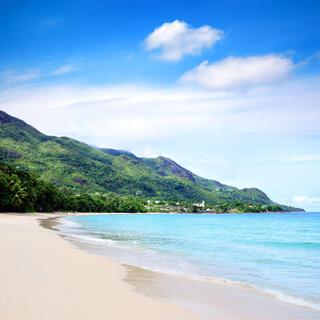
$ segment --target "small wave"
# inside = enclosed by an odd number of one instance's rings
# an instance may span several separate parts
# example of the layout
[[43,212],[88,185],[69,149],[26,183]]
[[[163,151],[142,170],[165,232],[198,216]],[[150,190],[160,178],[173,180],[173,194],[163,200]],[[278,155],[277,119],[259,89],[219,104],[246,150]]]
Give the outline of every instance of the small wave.
[[73,238],[82,241],[92,243],[112,243],[113,241],[111,240],[103,239],[96,237],[88,235],[84,235],[68,233],[62,233],[65,235],[70,238]]
[[258,290],[263,290],[261,291],[268,295],[269,295],[278,299],[285,302],[298,305],[301,306],[310,308],[316,310],[320,310],[320,304],[317,304],[306,300],[301,298],[295,297],[276,291],[268,289],[262,289],[258,288]]
[[217,284],[230,286],[252,291],[269,296],[276,298],[281,301],[292,304],[313,309],[316,310],[320,310],[320,304],[311,302],[304,299],[288,295],[281,292],[275,290],[262,288],[254,285],[243,282],[216,277],[212,277],[190,276],[186,276],[193,279],[198,280],[211,282]]
[[103,244],[114,247],[122,247],[122,245],[117,241],[104,237],[103,236],[104,233],[91,233],[85,229],[84,229],[82,225],[76,222],[66,219],[62,219],[58,228],[58,233],[65,237],[69,240],[74,241],[78,241],[79,243],[96,244],[103,245]]
[[74,221],[72,221],[66,218],[63,218],[59,220],[60,224],[59,222],[59,228],[69,228],[67,227],[74,228],[81,228],[81,225],[78,223]]
[[[187,271],[183,272],[183,267],[178,269],[181,271],[174,270],[158,264],[157,267],[151,265],[147,263],[143,263],[143,259],[138,259],[139,262],[135,263],[122,261],[116,258],[119,262],[133,265],[148,270],[196,280],[205,281],[217,284],[230,286],[252,291],[272,297],[284,302],[316,310],[320,310],[320,304],[309,301],[302,298],[295,297],[275,290],[263,288],[254,285],[239,281],[226,279],[221,277],[204,277]],[[85,230],[81,224],[67,219],[61,219],[60,227],[58,228],[60,233],[70,240],[78,241],[80,243],[87,243],[92,244],[105,245],[109,247],[127,249],[127,250],[140,249],[144,251],[144,253],[148,252],[148,257],[152,253],[158,257],[158,253],[151,249],[138,247],[136,241],[132,241],[130,245],[125,245],[119,242],[102,236],[105,233],[97,234],[91,234],[86,230]],[[114,257],[110,257],[109,258],[114,259]]]

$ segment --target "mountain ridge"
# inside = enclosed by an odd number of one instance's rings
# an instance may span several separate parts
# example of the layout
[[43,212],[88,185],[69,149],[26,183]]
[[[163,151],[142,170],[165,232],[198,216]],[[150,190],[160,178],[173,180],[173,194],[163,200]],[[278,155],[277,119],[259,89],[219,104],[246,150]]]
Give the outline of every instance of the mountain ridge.
[[[240,189],[223,184],[218,181],[204,178],[197,175],[177,163],[172,159],[162,156],[155,158],[148,158],[138,157],[129,151],[94,147],[68,137],[47,136],[23,121],[0,110],[0,161],[16,165],[20,168],[34,172],[42,179],[59,187],[76,192],[112,192],[122,195],[130,195],[147,198],[162,199],[177,201],[190,201],[195,202],[204,201],[212,205],[234,205],[239,202],[249,205],[276,205],[264,192],[256,188],[246,188]],[[282,206],[283,210],[290,210],[292,207]]]

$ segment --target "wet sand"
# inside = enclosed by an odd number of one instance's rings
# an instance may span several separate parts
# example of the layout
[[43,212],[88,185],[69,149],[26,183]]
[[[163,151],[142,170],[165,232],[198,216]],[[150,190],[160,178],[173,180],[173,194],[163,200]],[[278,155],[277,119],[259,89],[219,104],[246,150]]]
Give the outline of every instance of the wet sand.
[[93,255],[76,248],[52,231],[41,227],[38,220],[42,216],[24,215],[0,214],[0,253],[1,257],[0,270],[0,319],[7,320],[47,320],[66,319],[70,320],[107,319],[117,320],[126,319],[190,320],[195,318],[192,313],[179,306],[148,297],[140,293],[135,292],[133,286],[123,281],[126,275],[126,270],[121,264],[110,261],[103,257]]
[[320,320],[320,311],[316,311],[310,308],[299,306],[281,301],[271,296],[260,293],[256,290],[243,288],[225,284],[221,284],[175,276],[163,273],[154,272],[131,266],[127,266],[127,275],[125,280],[129,283],[135,286],[137,291],[146,294],[147,296],[160,298],[164,301],[169,301],[193,311],[201,320],[304,320]]

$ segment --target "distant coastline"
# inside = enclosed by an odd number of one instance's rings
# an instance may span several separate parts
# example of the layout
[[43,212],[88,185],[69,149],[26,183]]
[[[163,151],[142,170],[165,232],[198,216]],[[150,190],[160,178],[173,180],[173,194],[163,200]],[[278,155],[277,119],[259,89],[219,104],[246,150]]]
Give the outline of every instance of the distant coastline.
[[295,211],[303,210],[274,202],[262,190],[253,187],[241,189],[224,184],[216,180],[204,178],[195,174],[169,158],[162,156],[151,158],[138,157],[131,152],[106,148],[93,147],[79,141],[66,137],[47,136],[23,121],[0,110],[0,172],[3,177],[2,187],[5,191],[0,198],[2,211],[45,211],[120,212],[256,212]]

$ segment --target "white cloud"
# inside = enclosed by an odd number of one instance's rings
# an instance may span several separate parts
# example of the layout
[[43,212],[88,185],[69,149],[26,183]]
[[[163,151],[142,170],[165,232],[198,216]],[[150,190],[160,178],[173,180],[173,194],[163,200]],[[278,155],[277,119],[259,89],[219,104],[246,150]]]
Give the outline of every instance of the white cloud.
[[296,203],[300,205],[320,205],[320,197],[316,197],[302,196],[297,196],[293,197],[294,204],[295,203]]
[[145,47],[147,51],[160,50],[159,58],[162,60],[173,61],[177,61],[186,55],[196,55],[201,53],[203,49],[208,48],[212,46],[223,37],[223,31],[207,26],[203,26],[198,28],[194,28],[182,21],[176,20],[172,22],[165,23],[153,31],[145,40]]
[[17,72],[13,70],[7,70],[0,73],[0,77],[1,81],[2,82],[6,85],[11,85],[28,81],[36,79],[41,77],[41,72],[37,69],[31,69],[24,72]]
[[280,81],[286,79],[294,67],[292,60],[281,55],[269,54],[270,55],[243,57],[229,57],[220,61],[210,64],[206,61],[195,68],[187,72],[181,77],[180,81],[199,85],[215,89],[220,89],[232,90],[245,89],[259,85],[264,85]]
[[50,75],[57,76],[66,74],[77,70],[77,69],[74,65],[68,64],[66,65],[64,65],[56,69],[50,73]]
[[268,87],[247,92],[222,92],[186,87],[157,88],[136,86],[123,86],[98,87],[84,86],[80,87],[64,86],[31,87],[2,90],[0,94],[0,104],[4,110],[24,119],[45,132],[52,134],[62,134],[85,140],[90,143],[105,146],[124,148],[134,145],[145,148],[147,143],[155,145],[167,140],[190,139],[201,142],[212,137],[242,136],[246,135],[267,137],[276,136],[300,136],[320,134],[320,82],[318,77],[297,81],[290,81],[279,87]]

